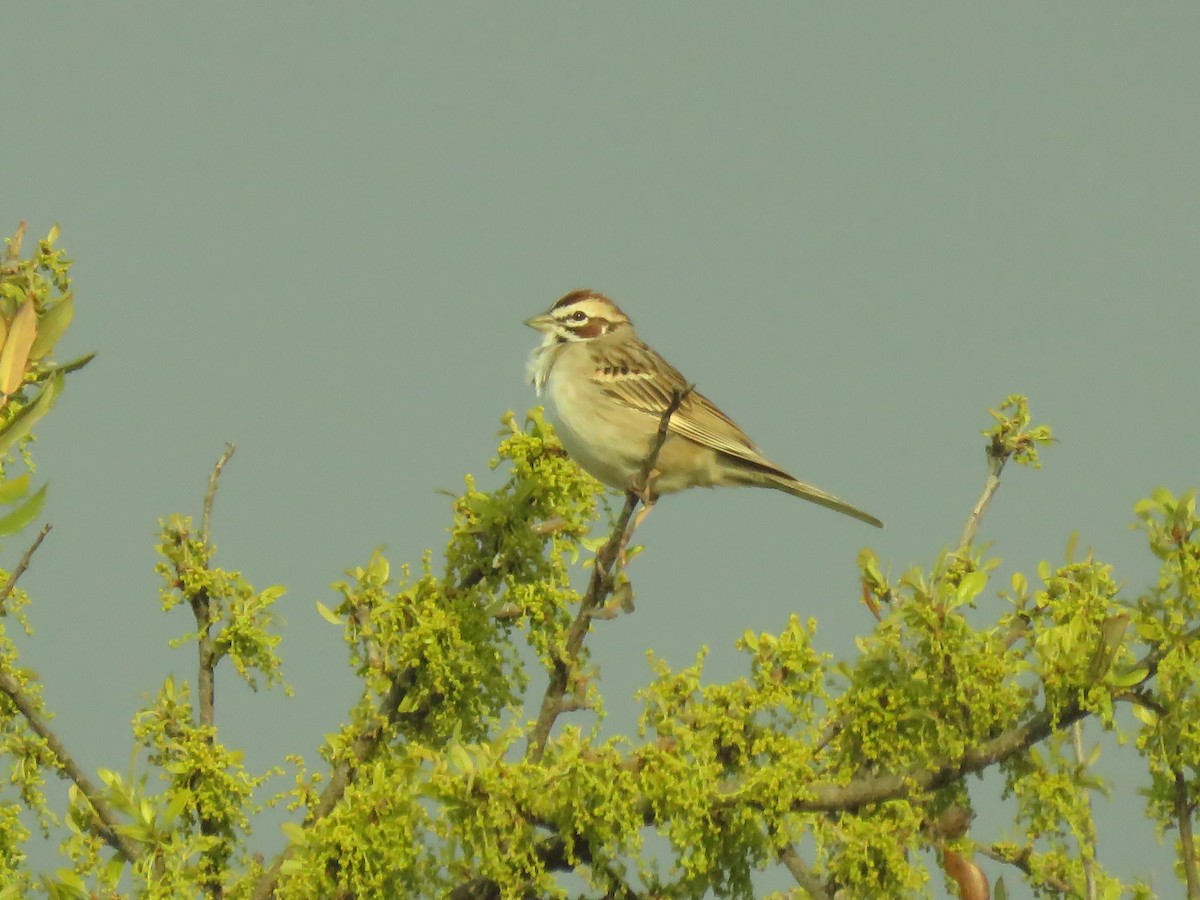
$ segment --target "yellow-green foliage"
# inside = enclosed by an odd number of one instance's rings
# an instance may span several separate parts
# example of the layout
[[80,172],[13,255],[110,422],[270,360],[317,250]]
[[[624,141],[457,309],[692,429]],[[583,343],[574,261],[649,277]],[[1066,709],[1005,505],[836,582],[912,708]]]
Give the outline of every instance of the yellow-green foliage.
[[[1092,804],[1108,790],[1092,769],[1101,737],[1113,752],[1139,753],[1147,769],[1147,815],[1165,833],[1200,803],[1200,529],[1193,496],[1157,491],[1135,511],[1162,569],[1157,585],[1131,603],[1110,566],[1090,556],[1011,575],[999,598],[993,580],[1001,561],[981,557],[972,535],[1006,462],[1039,466],[1038,449],[1053,441],[1049,427],[1032,425],[1026,400],[1015,395],[991,412],[988,486],[960,545],[892,581],[873,551],[860,555],[861,596],[879,619],[872,627],[865,611],[855,656],[836,660],[823,650],[816,622],[791,615],[777,632],[745,632],[737,641],[746,674],[723,683],[705,678],[705,649],[678,671],[652,654],[636,734],[604,735],[602,682],[576,638],[589,627],[637,630],[605,597],[588,596],[593,618],[580,617],[585,592],[625,583],[591,575],[601,488],[569,460],[540,412],[506,417],[495,461],[503,483],[484,492],[471,477],[450,505],[451,527],[440,572],[428,552],[417,566],[392,565],[379,550],[347,573],[317,612],[344,635],[348,667],[361,681],[361,694],[321,749],[287,756],[290,783],[277,766],[253,773],[216,726],[211,676],[226,662],[250,685],[279,686],[282,642],[273,608],[284,588],[255,589],[242,573],[214,566],[214,545],[183,516],[164,520],[158,546],[164,611],[191,616],[180,645],[198,677],[167,677],[133,723],[137,753],[127,775],[104,769],[90,780],[53,740],[35,676],[21,667],[0,617],[0,747],[8,784],[0,798],[0,900],[41,892],[56,898],[602,897],[749,898],[761,893],[758,872],[784,866],[806,894],[844,899],[927,896],[936,878],[956,886],[979,845],[1040,896],[1152,896],[1144,885],[1123,883],[1100,866]],[[8,328],[29,295],[42,323],[69,300],[66,262],[50,237],[30,260],[8,259],[0,315]],[[38,881],[27,868],[21,810],[33,810],[47,829],[59,822],[41,792],[51,772],[71,781],[62,868]],[[47,353],[35,356],[0,420],[23,441],[31,405],[62,379]],[[1010,825],[971,821],[976,799],[997,786],[1015,807]],[[264,802],[287,811],[282,834],[254,834]],[[1137,716],[1135,741],[1116,746],[1119,713],[1126,706]],[[11,590],[0,601],[18,613],[26,598]],[[22,501],[27,482],[9,487],[12,502]],[[273,847],[264,860],[249,848]]]

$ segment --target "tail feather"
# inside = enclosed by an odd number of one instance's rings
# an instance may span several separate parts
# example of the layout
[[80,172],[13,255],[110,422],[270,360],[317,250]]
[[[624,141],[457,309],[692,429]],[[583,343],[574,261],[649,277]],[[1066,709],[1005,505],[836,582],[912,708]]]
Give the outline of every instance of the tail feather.
[[778,489],[793,495],[836,511],[878,528],[883,528],[884,524],[881,520],[858,508],[841,500],[834,496],[811,485],[797,481],[793,478],[776,476],[772,473],[767,473],[767,478],[762,482],[762,486]]

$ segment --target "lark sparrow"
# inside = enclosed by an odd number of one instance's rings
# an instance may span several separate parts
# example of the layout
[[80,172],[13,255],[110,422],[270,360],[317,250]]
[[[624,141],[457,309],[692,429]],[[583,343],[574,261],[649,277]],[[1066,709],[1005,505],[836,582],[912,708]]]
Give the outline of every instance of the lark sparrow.
[[[688,387],[681,374],[638,337],[630,320],[607,296],[581,289],[563,296],[546,312],[524,322],[544,335],[542,343],[530,353],[526,374],[540,395],[548,395],[557,432],[568,453],[588,472],[607,486],[625,490],[640,472],[662,417],[676,390]],[[697,486],[753,486],[774,488],[827,507],[877,527],[883,524],[879,519],[815,487],[799,481],[764,457],[747,435],[704,396],[692,390],[670,419],[668,436],[661,449],[650,489],[652,496]]]

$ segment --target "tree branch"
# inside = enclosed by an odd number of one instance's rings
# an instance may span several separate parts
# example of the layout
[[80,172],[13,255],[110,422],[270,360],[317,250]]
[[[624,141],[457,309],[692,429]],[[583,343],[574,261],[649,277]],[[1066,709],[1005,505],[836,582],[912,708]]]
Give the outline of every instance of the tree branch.
[[[1024,847],[1014,856],[995,845],[976,845],[977,851],[983,855],[998,862],[1013,866],[1032,879],[1033,874],[1029,859],[1033,850],[1029,847]],[[1074,891],[1074,886],[1069,882],[1059,878],[1042,876],[1041,884],[1060,893],[1068,895]]]
[[[1033,714],[1028,720],[965,752],[958,759],[942,758],[928,766],[911,769],[903,773],[858,779],[844,785],[814,784],[805,789],[805,799],[796,801],[791,808],[798,812],[841,812],[854,811],[866,805],[941,788],[967,775],[974,774],[1029,748],[1049,736],[1054,730],[1069,726],[1092,714],[1071,701],[1056,714],[1044,708]],[[1144,684],[1156,675],[1159,662],[1176,646],[1200,640],[1200,625],[1171,642],[1156,646],[1133,664],[1132,669],[1145,668],[1146,673],[1139,684]]]
[[[1098,886],[1095,875],[1095,857],[1097,849],[1097,838],[1092,808],[1090,792],[1085,789],[1087,820],[1084,824],[1086,833],[1080,839],[1081,860],[1085,879],[1085,900],[1098,900]],[[1083,721],[1076,721],[1072,726],[1072,742],[1074,754],[1081,772],[1086,771],[1086,756],[1083,740]]]
[[209,479],[208,489],[206,493],[203,508],[201,541],[206,545],[210,543],[212,511],[220,477],[225,467],[236,450],[236,445],[228,442],[223,453],[215,465]]
[[1188,798],[1188,786],[1183,773],[1179,768],[1173,769],[1175,789],[1175,812],[1180,839],[1180,851],[1186,878],[1188,900],[1200,899],[1200,871],[1198,871],[1192,824],[1192,807]]
[[[579,660],[580,653],[596,612],[612,592],[614,585],[611,570],[628,537],[626,530],[642,497],[633,490],[627,490],[624,506],[607,541],[597,553],[591,578],[576,615],[569,627],[563,651],[555,661],[534,728],[527,744],[525,759],[534,762],[540,762],[557,716],[563,711],[563,701]],[[668,434],[670,420],[692,389],[690,385],[682,390],[676,389],[660,419],[658,429],[640,470],[640,485],[647,487]]]
[[[198,666],[197,686],[198,696],[198,722],[210,746],[214,740],[215,718],[215,673],[217,654],[212,633],[213,619],[212,599],[207,589],[202,589],[188,598],[197,624]],[[201,542],[207,552],[211,545],[212,511],[221,473],[235,451],[235,445],[229,443],[213,468],[203,504]],[[203,875],[203,887],[207,894],[215,900],[223,894],[219,857],[213,853],[206,853],[206,870]],[[220,826],[199,807],[197,811],[200,833],[207,838],[219,834]]]
[[[1044,740],[1055,730],[1073,725],[1092,714],[1075,703],[1069,703],[1056,715],[1043,707],[1024,722],[954,759],[943,757],[926,766],[912,768],[903,773],[862,778],[844,785],[819,783],[803,788],[804,798],[791,803],[791,811],[801,813],[830,813],[855,812],[863,807],[893,799],[929,793],[1009,758]],[[1131,670],[1146,668],[1142,680],[1113,699],[1141,702],[1136,689],[1156,676],[1158,664],[1175,647],[1200,640],[1200,625],[1172,641],[1156,646],[1131,666]],[[460,900],[500,896],[486,893],[487,888],[495,890],[495,885],[485,879],[474,879],[455,889],[451,896]],[[713,809],[742,802],[740,782],[732,780],[725,785],[725,797],[714,801]],[[1018,867],[1028,874],[1029,862],[998,855],[1000,851],[979,848],[987,855]],[[657,820],[649,802],[641,801],[642,818],[647,826],[654,826]],[[1191,858],[1195,866],[1194,845],[1189,817],[1187,842],[1193,845]],[[1049,886],[1065,891],[1072,890],[1071,886],[1062,887],[1056,882],[1046,881]],[[548,839],[547,848],[563,840],[556,835]],[[1200,900],[1199,892],[1189,896],[1189,900]]]
[[27,569],[33,556],[52,529],[50,524],[46,522],[30,546],[24,553],[4,585],[0,590],[0,616],[5,614],[4,606],[20,578]]
[[[188,598],[196,620],[198,635],[198,719],[201,726],[213,726],[215,722],[215,674],[216,656],[214,642],[211,634],[212,622],[212,605],[211,598],[205,589]],[[221,473],[235,451],[235,446],[229,443],[216,463],[210,476],[208,487],[203,504],[201,542],[206,548],[210,547],[212,511]]]
[[994,438],[986,449],[989,474],[982,493],[968,518],[960,538],[958,551],[960,555],[966,552],[976,537],[981,520],[1000,483],[1000,477],[1009,455],[1000,441]]
[[[137,862],[143,856],[139,845],[119,832],[120,821],[101,793],[82,770],[50,727],[35,701],[8,671],[0,671],[0,691],[7,697],[28,723],[29,727],[43,742],[51,758],[50,763],[76,786],[93,810],[95,817],[94,828],[97,835],[129,863]],[[0,611],[21,577],[28,568],[33,556],[51,530],[51,526],[46,523],[37,535],[0,591]]]
[[[349,758],[340,759],[335,765],[329,779],[316,804],[305,819],[305,825],[310,825],[330,814],[341,800],[359,765],[368,759],[400,717],[399,705],[415,680],[415,674],[410,670],[394,677],[392,684],[380,704],[375,724],[363,730],[354,744]],[[281,851],[260,879],[251,896],[252,900],[267,900],[272,897],[283,866],[293,854],[290,845]]]
[[96,820],[93,826],[98,836],[128,862],[135,863],[143,856],[139,845],[120,832],[120,822],[113,810],[104,799],[102,794],[81,769],[52,730],[31,697],[23,691],[21,686],[7,671],[0,671],[0,691],[5,694],[25,719],[31,729],[44,743],[52,758],[51,762],[59,772],[73,782],[93,810]]
[[826,888],[823,882],[812,873],[800,857],[793,845],[789,843],[778,854],[780,860],[792,875],[798,885],[802,888],[815,900],[833,900],[834,894]]

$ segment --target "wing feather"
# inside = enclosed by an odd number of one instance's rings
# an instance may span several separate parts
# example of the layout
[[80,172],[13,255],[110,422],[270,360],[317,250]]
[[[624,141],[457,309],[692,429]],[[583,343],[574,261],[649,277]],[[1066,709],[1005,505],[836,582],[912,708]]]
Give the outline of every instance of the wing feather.
[[[606,346],[596,348],[596,369],[591,379],[611,398],[658,421],[671,402],[675,390],[686,387],[687,382],[680,373],[640,341],[605,342]],[[669,422],[669,431],[767,470],[791,478],[763,456],[751,439],[704,395],[692,390]]]

